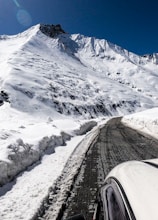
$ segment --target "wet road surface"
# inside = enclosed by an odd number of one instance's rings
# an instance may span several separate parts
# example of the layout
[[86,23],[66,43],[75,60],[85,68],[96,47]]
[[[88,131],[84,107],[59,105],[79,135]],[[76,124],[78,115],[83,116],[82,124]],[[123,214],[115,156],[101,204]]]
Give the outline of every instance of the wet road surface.
[[93,214],[94,210],[94,205],[99,189],[103,182],[106,176],[113,167],[122,162],[132,160],[142,160],[147,159],[158,158],[158,141],[150,136],[145,135],[134,130],[128,127],[121,123],[121,118],[114,118],[109,120],[107,124],[103,127],[100,130],[99,136],[97,138],[91,145],[82,165],[81,169],[66,205],[66,210],[65,210],[63,219],[79,213],[82,213],[86,218],[88,220],[92,219]]

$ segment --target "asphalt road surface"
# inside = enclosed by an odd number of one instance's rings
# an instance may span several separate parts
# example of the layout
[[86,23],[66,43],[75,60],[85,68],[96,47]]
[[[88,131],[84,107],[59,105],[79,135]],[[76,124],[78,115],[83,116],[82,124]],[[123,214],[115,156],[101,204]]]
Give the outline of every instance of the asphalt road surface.
[[95,200],[97,196],[100,187],[109,171],[118,164],[125,161],[134,160],[141,160],[154,158],[158,158],[158,140],[154,139],[150,136],[145,135],[125,126],[121,122],[121,118],[113,118],[102,128],[100,130],[99,136],[94,141],[91,146],[84,161],[81,169],[66,205],[66,210],[65,210],[63,219],[67,219],[66,218],[76,214],[82,213],[86,218],[88,220],[92,219],[94,208]]

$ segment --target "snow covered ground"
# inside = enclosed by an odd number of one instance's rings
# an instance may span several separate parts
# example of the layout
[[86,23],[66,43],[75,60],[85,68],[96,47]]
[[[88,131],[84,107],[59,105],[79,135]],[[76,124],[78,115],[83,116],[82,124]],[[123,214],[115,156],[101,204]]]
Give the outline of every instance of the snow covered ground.
[[[106,41],[84,36],[79,34],[63,34],[54,38],[45,35],[39,30],[40,25],[37,25],[22,33],[14,36],[0,36],[0,125],[0,211],[0,219],[7,220],[17,220],[21,219],[30,220],[37,213],[49,191],[53,186],[63,170],[68,161],[70,161],[69,165],[75,169],[70,169],[71,172],[66,171],[67,175],[66,180],[71,182],[74,175],[81,163],[88,146],[89,141],[97,134],[97,130],[92,132],[84,140],[84,144],[78,145],[88,131],[93,128],[101,117],[125,115],[150,108],[156,107],[158,104],[157,94],[158,90],[158,73],[157,56],[149,57],[140,57]],[[156,108],[147,112],[141,113],[125,117],[123,121],[129,124],[134,124],[139,129],[146,129],[152,133],[157,131],[157,127]],[[75,164],[70,159],[76,157]]]
[[62,146],[55,149],[55,154],[45,155],[39,163],[31,167],[23,173],[16,178],[16,180],[8,184],[1,188],[0,193],[1,194],[0,201],[0,219],[8,220],[11,219],[23,219],[28,220],[32,219],[37,212],[43,202],[45,198],[48,194],[50,187],[53,187],[53,185],[61,173],[63,169],[66,162],[75,148],[77,143],[81,141],[83,137],[79,137],[73,138],[68,144],[64,150]]
[[[71,161],[69,168],[66,172],[67,176],[64,189],[62,191],[62,195],[64,190],[69,186],[83,159],[90,142],[96,134],[96,132],[92,132],[86,140],[78,148],[77,146],[84,138],[84,133],[96,125],[96,122],[85,122],[80,125],[73,120],[58,120],[54,121],[48,120],[48,124],[41,121],[39,123],[37,119],[28,120],[29,124],[26,124],[26,114],[24,121],[20,120],[19,115],[17,119],[16,117],[15,111],[13,121],[5,121],[6,129],[7,127],[7,123],[12,123],[10,132],[5,130],[5,125],[3,133],[6,141],[6,137],[9,140],[4,143],[8,144],[10,142],[15,149],[14,152],[12,147],[7,148],[4,144],[1,156],[1,163],[0,170],[2,183],[10,179],[4,179],[4,175],[13,175],[10,177],[15,177],[12,181],[0,188],[0,219],[7,220],[21,219],[30,220],[37,214],[49,192],[54,186],[56,181],[61,174],[65,166],[68,167],[68,161]],[[19,173],[16,177],[12,170],[16,171],[22,171],[22,167],[24,171]],[[13,139],[21,137],[21,141],[17,141],[13,145]],[[69,137],[67,139],[72,139],[67,141],[64,139],[65,134]],[[61,130],[67,133],[61,134]],[[14,123],[16,120],[21,123]],[[16,137],[12,135],[16,132]],[[56,206],[55,211],[60,206]],[[54,144],[54,136],[56,138]],[[25,168],[24,165],[23,159],[25,162]],[[14,127],[15,124],[18,127]],[[27,148],[29,145],[29,151]],[[5,113],[7,113],[5,108]],[[1,138],[1,143],[3,139]]]
[[151,109],[137,113],[125,116],[124,118],[123,116],[122,122],[126,124],[126,125],[139,130],[154,137],[154,138],[158,139],[158,108],[155,108]]
[[0,109],[0,121],[1,125],[0,132],[0,143],[1,147],[0,160],[0,184],[2,185],[13,179],[18,173],[24,170],[29,166],[38,161],[46,154],[53,154],[55,151],[55,147],[62,146],[66,145],[66,141],[70,140],[74,136],[78,135],[82,135],[93,128],[97,123],[94,121],[80,121],[69,119],[62,119],[54,120],[49,117],[45,118],[40,115],[40,114],[36,117],[31,117],[29,114],[18,111],[10,108],[8,103],[5,103]]

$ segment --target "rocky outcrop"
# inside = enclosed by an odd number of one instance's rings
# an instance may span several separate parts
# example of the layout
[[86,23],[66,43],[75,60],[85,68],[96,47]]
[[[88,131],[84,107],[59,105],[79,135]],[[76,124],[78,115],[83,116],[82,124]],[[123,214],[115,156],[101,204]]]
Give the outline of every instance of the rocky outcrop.
[[3,105],[4,101],[9,102],[9,97],[7,93],[2,90],[1,92],[0,90],[0,106]]
[[41,32],[48,36],[53,38],[54,37],[60,34],[62,34],[66,32],[62,29],[60,24],[54,25],[53,24],[51,25],[40,24],[40,28]]
[[146,54],[142,56],[149,62],[151,62],[157,65],[158,65],[158,53],[155,53],[151,54]]

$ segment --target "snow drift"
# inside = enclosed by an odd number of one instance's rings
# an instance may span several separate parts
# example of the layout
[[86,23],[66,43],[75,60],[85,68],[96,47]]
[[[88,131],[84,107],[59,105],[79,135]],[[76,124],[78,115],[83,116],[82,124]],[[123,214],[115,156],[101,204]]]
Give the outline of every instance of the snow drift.
[[133,114],[125,116],[122,120],[122,122],[126,124],[126,125],[141,131],[152,136],[157,139],[158,139],[158,108],[154,108],[152,109]]

